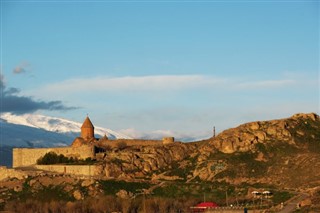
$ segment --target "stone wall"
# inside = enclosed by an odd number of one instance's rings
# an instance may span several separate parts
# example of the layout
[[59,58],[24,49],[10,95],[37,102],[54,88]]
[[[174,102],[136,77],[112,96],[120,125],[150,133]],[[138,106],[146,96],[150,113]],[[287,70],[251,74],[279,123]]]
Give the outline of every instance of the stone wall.
[[102,166],[100,165],[35,165],[34,167],[38,169],[47,171],[60,173],[77,175],[92,176],[101,175],[103,170]]
[[162,145],[162,141],[160,140],[149,140],[131,139],[117,139],[115,140],[108,140],[106,143],[106,144],[111,146],[112,147],[118,146],[118,144],[122,144],[124,143],[128,146],[158,146]]
[[60,154],[62,154],[67,157],[72,157],[80,159],[85,159],[89,157],[94,158],[94,148],[90,146],[83,146],[79,147],[69,147],[47,148],[14,148],[13,151],[13,168],[19,167],[23,167],[35,165],[37,160],[44,155],[49,152],[54,152],[59,155]]
[[13,178],[22,179],[28,175],[24,172],[19,170],[11,169],[6,168],[8,167],[2,166],[0,168],[0,181],[8,178]]
[[175,143],[174,142],[174,137],[164,137],[163,140],[162,139],[164,145],[167,144]]
[[125,139],[109,140],[105,143],[112,147],[116,146],[120,143],[124,143],[128,146],[159,146],[175,142],[173,137],[165,137],[167,138],[163,138],[163,140],[152,140],[134,139]]

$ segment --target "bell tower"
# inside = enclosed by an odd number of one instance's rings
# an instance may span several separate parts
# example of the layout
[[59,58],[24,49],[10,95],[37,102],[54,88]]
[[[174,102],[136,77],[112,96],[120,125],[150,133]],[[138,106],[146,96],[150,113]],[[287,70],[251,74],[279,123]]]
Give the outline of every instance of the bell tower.
[[87,116],[83,123],[81,127],[81,137],[86,140],[93,138],[94,138],[94,127],[91,121],[88,116]]

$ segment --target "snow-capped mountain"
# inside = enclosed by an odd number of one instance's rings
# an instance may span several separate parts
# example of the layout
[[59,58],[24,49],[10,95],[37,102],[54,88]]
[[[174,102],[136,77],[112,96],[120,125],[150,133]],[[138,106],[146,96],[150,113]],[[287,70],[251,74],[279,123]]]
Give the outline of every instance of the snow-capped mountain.
[[[67,146],[71,144],[76,137],[80,136],[80,129],[83,124],[59,118],[40,115],[29,114],[19,115],[15,115],[8,113],[2,113],[0,119],[0,165],[4,165],[10,167],[12,166],[12,149],[15,147],[56,147]],[[109,129],[99,127],[95,127],[95,136],[99,138],[106,134],[110,139],[123,138],[131,138],[125,135],[115,132]]]
[[[80,129],[83,123],[79,123],[60,118],[52,117],[48,116],[31,114],[17,115],[12,114],[8,113],[3,113],[5,114],[1,114],[1,118],[0,122],[1,132],[0,145],[14,146],[25,147],[39,147],[62,146],[66,146],[71,144],[75,137],[78,137],[80,134]],[[118,133],[109,129],[99,127],[95,127],[95,136],[99,138],[106,134],[110,139],[127,138],[127,139],[131,137]]]

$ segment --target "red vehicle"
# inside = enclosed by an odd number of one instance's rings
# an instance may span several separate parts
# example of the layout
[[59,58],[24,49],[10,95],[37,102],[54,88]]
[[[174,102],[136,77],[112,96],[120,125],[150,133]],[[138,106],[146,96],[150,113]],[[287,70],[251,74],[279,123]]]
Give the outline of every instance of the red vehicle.
[[193,213],[196,213],[205,212],[207,209],[219,207],[218,206],[216,203],[212,202],[203,202],[199,204],[194,207],[191,207]]

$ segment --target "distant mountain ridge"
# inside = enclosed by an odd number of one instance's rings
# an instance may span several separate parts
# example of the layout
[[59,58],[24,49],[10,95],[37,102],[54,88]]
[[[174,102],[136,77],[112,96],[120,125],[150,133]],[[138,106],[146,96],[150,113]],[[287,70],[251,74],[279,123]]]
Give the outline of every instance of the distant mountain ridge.
[[[7,123],[26,126],[47,131],[66,135],[73,138],[79,136],[79,134],[82,123],[80,123],[61,118],[47,116],[34,114],[30,114],[16,115],[8,113],[1,114],[1,119]],[[95,127],[95,134],[101,137],[106,134],[108,138],[113,139],[130,139],[130,137],[125,135],[106,128],[99,127]]]
[[[0,165],[11,166],[12,156],[12,148],[17,147],[24,147],[28,148],[39,147],[52,147],[69,146],[75,138],[80,136],[80,130],[82,123],[73,122],[65,119],[41,115],[28,114],[20,115],[16,115],[8,113],[2,113],[0,121]],[[106,134],[110,139],[118,139],[122,138],[127,139],[131,138],[121,133],[118,133],[109,129],[99,127],[95,127],[95,137],[101,137]]]
[[[52,117],[48,116],[31,114],[17,115],[12,114],[8,113],[3,113],[5,114],[1,114],[1,119],[0,121],[1,129],[0,133],[1,137],[0,145],[4,146],[23,147],[44,147],[67,146],[71,144],[75,137],[78,137],[80,134],[81,123],[79,123],[60,118]],[[115,139],[122,138],[129,139],[131,138],[123,134],[118,133],[109,129],[99,127],[95,127],[95,132],[96,137],[101,137],[106,134],[110,139]]]

